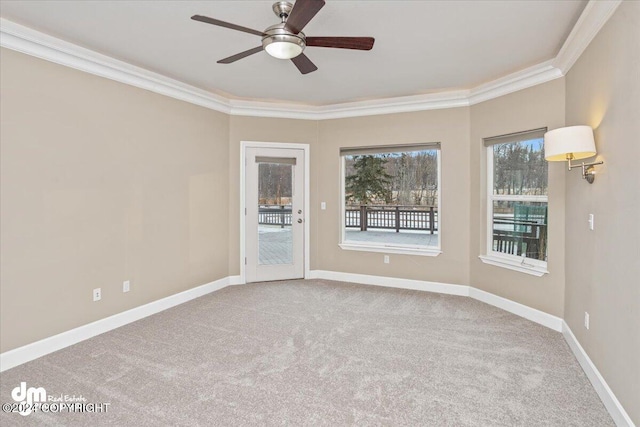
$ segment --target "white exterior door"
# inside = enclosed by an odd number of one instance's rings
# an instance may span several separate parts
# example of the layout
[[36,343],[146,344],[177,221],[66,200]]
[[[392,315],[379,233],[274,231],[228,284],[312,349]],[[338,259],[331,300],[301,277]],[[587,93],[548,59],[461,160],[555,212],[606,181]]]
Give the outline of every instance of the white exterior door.
[[245,278],[247,283],[253,282],[304,278],[304,272],[304,181],[304,149],[246,147],[245,156],[245,236]]

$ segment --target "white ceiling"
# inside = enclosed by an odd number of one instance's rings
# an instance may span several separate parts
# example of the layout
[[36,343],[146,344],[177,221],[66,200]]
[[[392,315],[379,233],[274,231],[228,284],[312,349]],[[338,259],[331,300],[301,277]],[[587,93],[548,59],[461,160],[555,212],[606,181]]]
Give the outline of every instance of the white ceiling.
[[418,1],[360,1],[330,0],[303,31],[309,36],[373,36],[377,40],[372,51],[358,51],[309,47],[304,51],[319,69],[312,73],[302,76],[290,61],[277,60],[262,52],[229,65],[217,64],[217,60],[260,45],[260,37],[189,20],[192,15],[199,14],[259,30],[279,21],[271,10],[272,1],[4,1],[0,2],[0,15],[4,18],[70,42],[232,99],[275,100],[315,105],[327,105],[367,99],[379,99],[471,88],[554,58],[586,5],[586,0]]

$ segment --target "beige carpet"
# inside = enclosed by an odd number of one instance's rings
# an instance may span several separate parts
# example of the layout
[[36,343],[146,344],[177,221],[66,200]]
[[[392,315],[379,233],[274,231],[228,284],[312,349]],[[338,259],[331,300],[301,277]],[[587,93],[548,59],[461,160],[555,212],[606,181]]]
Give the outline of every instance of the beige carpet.
[[560,334],[546,328],[469,298],[318,280],[239,285],[206,296],[7,371],[0,375],[2,403],[11,402],[10,391],[23,380],[30,386],[44,387],[48,395],[81,395],[89,403],[109,403],[108,413],[33,413],[27,416],[1,413],[0,425],[144,426],[353,425],[425,426],[610,426],[613,422]]

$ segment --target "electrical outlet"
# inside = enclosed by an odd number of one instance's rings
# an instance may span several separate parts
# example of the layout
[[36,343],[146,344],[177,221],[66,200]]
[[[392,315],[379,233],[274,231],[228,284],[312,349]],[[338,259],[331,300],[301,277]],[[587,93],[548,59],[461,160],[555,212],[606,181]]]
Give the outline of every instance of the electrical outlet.
[[584,319],[584,325],[587,330],[589,330],[590,326],[590,317],[588,312],[585,312]]
[[390,259],[389,255],[384,255],[384,262],[385,264],[389,264],[390,263]]
[[101,288],[97,288],[93,290],[93,302],[101,300]]
[[590,230],[594,230],[594,214],[589,214],[588,220],[589,228]]
[[122,291],[125,292],[125,293],[130,291],[130,280],[129,282],[128,280],[123,282],[123,287]]
[[326,202],[321,202],[321,210],[326,210]]

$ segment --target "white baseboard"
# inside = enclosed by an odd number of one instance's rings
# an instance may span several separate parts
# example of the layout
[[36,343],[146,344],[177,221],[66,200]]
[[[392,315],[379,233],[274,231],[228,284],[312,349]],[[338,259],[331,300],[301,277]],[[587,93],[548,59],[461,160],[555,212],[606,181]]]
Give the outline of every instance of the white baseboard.
[[[322,279],[415,290],[470,297],[532,321],[562,333],[574,354],[617,426],[634,427],[634,424],[564,320],[549,314],[507,299],[469,286],[378,276],[319,270],[311,270],[306,279]],[[230,276],[126,311],[59,334],[0,354],[0,372],[4,371],[53,352],[175,306],[232,285],[238,285],[243,283],[241,276]]]
[[552,315],[493,294],[468,286],[416,280],[338,272],[321,270],[312,270],[309,278],[315,278],[381,286],[424,291],[470,297],[540,324],[558,332],[562,332],[562,319]]
[[611,416],[618,427],[635,427],[633,422],[619,401],[587,354],[578,341],[566,322],[562,320],[562,334],[591,383]]
[[236,285],[245,284],[245,283],[240,275],[237,275],[233,276],[229,276],[224,279],[227,279],[229,281],[228,285]]
[[93,337],[141,319],[194,299],[229,286],[241,283],[240,276],[229,276],[161,299],[111,316],[38,341],[0,354],[0,372],[4,371],[27,362]]
[[558,332],[562,332],[562,327],[563,319],[545,312],[536,309],[493,294],[470,286],[469,291],[469,297],[488,304],[537,323],[547,327]]
[[564,320],[558,317],[470,286],[457,285],[387,277],[347,273],[319,270],[312,270],[308,278],[314,278],[390,287],[426,291],[463,296],[467,296],[537,323],[556,331],[561,332],[612,418],[618,427],[635,427],[633,422],[584,350],[581,346]]
[[380,286],[416,290],[434,292],[444,294],[463,296],[469,296],[469,287],[464,285],[458,285],[416,280],[379,276],[368,275],[330,271],[320,270],[310,270],[310,278],[314,278],[355,283]]

